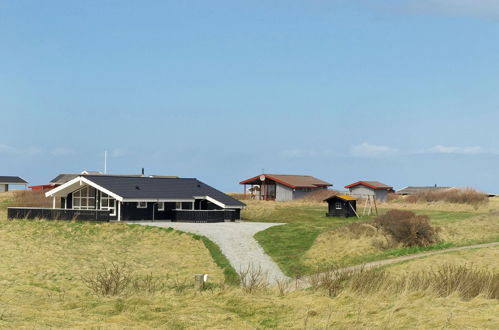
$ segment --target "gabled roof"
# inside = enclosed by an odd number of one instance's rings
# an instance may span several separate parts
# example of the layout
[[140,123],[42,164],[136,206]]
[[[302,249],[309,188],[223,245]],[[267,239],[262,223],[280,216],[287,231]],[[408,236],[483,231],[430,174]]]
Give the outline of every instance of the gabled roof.
[[0,176],[0,184],[27,184],[28,182],[21,178],[17,176]]
[[[109,193],[114,197],[122,201],[133,200],[191,200],[197,197],[208,197],[221,203],[226,206],[239,207],[245,206],[245,204],[202,182],[193,178],[173,178],[151,177],[123,176],[101,175],[80,175],[83,181],[90,183],[95,187]],[[48,192],[45,196],[51,196],[55,195],[60,191],[74,184],[72,181],[67,183],[55,189]],[[79,181],[77,176],[74,180]]]
[[363,185],[372,189],[377,190],[393,190],[393,187],[387,185],[377,181],[359,181],[352,184],[345,186],[345,188],[351,188],[359,185]]
[[437,191],[453,189],[452,187],[448,187],[422,186],[409,186],[407,187],[397,191],[396,193],[402,195],[413,195],[418,193],[427,192]]
[[291,188],[308,188],[325,187],[332,186],[332,184],[322,180],[316,178],[312,176],[304,175],[296,175],[274,174],[262,174],[246,180],[240,182],[240,184],[258,184],[262,183],[261,178],[268,179],[282,184]]
[[330,197],[324,200],[324,201],[328,201],[332,199],[338,198],[347,201],[355,201],[359,199],[353,197],[349,195],[334,195]]
[[95,171],[84,171],[80,174],[60,174],[49,182],[50,184],[55,185],[61,185],[81,175],[96,175],[117,176],[124,176],[137,177],[141,177],[144,175],[140,174],[135,175],[125,174],[124,175],[118,174],[102,174],[101,172]]

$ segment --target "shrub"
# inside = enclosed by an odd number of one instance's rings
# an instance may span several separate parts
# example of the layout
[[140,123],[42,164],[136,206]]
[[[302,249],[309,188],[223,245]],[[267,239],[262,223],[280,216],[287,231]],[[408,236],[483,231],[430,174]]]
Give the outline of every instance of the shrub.
[[253,293],[260,290],[268,288],[268,275],[264,272],[260,266],[255,266],[251,264],[244,269],[240,269],[240,280],[241,286],[244,291],[248,293]]
[[414,195],[407,196],[406,201],[411,203],[424,202],[436,202],[441,201],[450,203],[461,204],[469,204],[477,207],[482,204],[488,201],[488,196],[471,188],[464,189],[446,189],[430,191],[425,191],[418,193]]
[[108,266],[104,264],[101,270],[81,277],[83,281],[96,295],[109,296],[114,296],[126,293],[133,279],[133,273],[126,264],[112,263]]
[[422,215],[417,215],[413,212],[409,211],[395,210],[390,210],[385,214],[376,218],[374,221],[375,226],[381,229],[395,241],[395,242],[400,243],[407,247],[418,246],[427,246],[438,242],[438,229],[431,226],[428,216]]

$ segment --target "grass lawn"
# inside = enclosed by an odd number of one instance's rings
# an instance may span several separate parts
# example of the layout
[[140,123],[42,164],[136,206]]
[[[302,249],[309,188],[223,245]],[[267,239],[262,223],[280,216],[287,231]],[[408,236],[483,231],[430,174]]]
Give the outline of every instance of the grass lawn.
[[[242,214],[246,221],[267,222],[279,222],[286,223],[285,225],[272,227],[255,235],[257,240],[265,250],[288,276],[294,276],[308,274],[317,270],[318,264],[312,266],[304,260],[305,254],[309,251],[320,234],[356,221],[368,221],[374,216],[367,216],[360,219],[354,218],[340,218],[326,217],[327,205],[317,203],[299,203],[289,202],[283,203],[251,201],[248,204],[248,211]],[[379,253],[346,259],[342,258],[335,261],[346,265],[375,260],[407,254],[417,253],[426,250],[447,248],[455,245],[450,242],[446,242],[422,249],[409,249],[405,248],[385,251]],[[418,214],[428,215],[433,224],[439,226],[443,224],[456,223],[477,215],[477,212],[463,211],[457,212],[425,209],[414,211]],[[378,210],[380,214],[387,212],[387,208],[382,208]]]
[[[431,292],[409,292],[402,294],[380,290],[368,293],[359,293],[347,288],[336,297],[331,297],[322,289],[281,293],[277,288],[265,288],[249,293],[237,286],[222,284],[231,274],[227,262],[216,245],[204,238],[161,228],[122,224],[69,222],[63,221],[6,221],[4,213],[0,213],[0,329],[36,328],[77,329],[272,329],[348,329],[367,328],[371,329],[402,328],[469,328],[494,329],[499,322],[498,301],[480,296],[467,301],[455,293],[445,297]],[[96,295],[84,282],[81,276],[101,271],[102,266],[111,262],[127,263],[136,279],[154,279],[136,290],[116,295]],[[298,220],[307,215],[297,216],[297,211],[287,217],[297,220],[282,227],[300,226],[318,231],[349,223],[343,219],[320,219],[317,225],[313,226],[314,216],[302,223]],[[209,273],[209,285],[205,291],[196,291],[192,275],[197,273]],[[498,253],[486,252],[466,259],[473,261],[483,259],[481,266],[495,265]],[[315,210],[317,215],[323,212],[320,207]]]

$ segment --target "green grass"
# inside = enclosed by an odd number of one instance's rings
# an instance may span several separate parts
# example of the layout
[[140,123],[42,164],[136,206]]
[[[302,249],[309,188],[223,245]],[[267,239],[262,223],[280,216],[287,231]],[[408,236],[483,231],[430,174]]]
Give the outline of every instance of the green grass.
[[[280,267],[287,276],[294,276],[308,274],[316,270],[303,263],[303,255],[311,248],[319,234],[357,221],[369,221],[375,216],[369,216],[358,218],[342,218],[326,217],[327,205],[314,205],[292,204],[288,203],[282,206],[278,206],[270,215],[248,219],[246,221],[269,222],[282,222],[286,225],[272,227],[255,235],[255,239],[260,243],[264,250]],[[443,249],[451,245],[438,244],[431,247],[415,249],[407,248],[387,251],[381,254],[363,256],[363,259],[337,260],[337,262],[349,264],[378,260],[399,255],[413,254],[432,249]],[[466,212],[456,212],[425,210],[414,210],[417,214],[428,215],[435,225],[463,220],[476,215],[476,213]],[[383,214],[388,209],[380,209],[378,214]]]
[[201,240],[210,253],[211,256],[216,265],[223,270],[225,280],[227,284],[234,285],[240,285],[240,279],[239,275],[232,266],[219,247],[205,236],[195,235],[191,235],[194,239]]

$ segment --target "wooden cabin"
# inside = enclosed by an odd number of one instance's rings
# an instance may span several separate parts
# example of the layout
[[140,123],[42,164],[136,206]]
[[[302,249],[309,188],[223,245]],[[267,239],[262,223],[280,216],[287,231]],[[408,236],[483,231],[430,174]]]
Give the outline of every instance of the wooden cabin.
[[[120,221],[150,220],[155,221],[161,220],[195,222],[215,222],[232,221],[240,219],[240,212],[245,204],[202,182],[194,178],[118,176],[110,175],[80,175],[46,192],[45,196],[53,199],[53,208],[46,210],[31,208],[9,208],[8,217],[13,218],[37,217],[52,219],[79,219],[86,220],[107,221],[111,220]],[[56,200],[60,200],[61,209],[56,209]]]
[[357,216],[356,209],[357,199],[351,196],[347,195],[334,195],[323,201],[328,202],[328,212],[325,216],[334,217],[353,217]]

